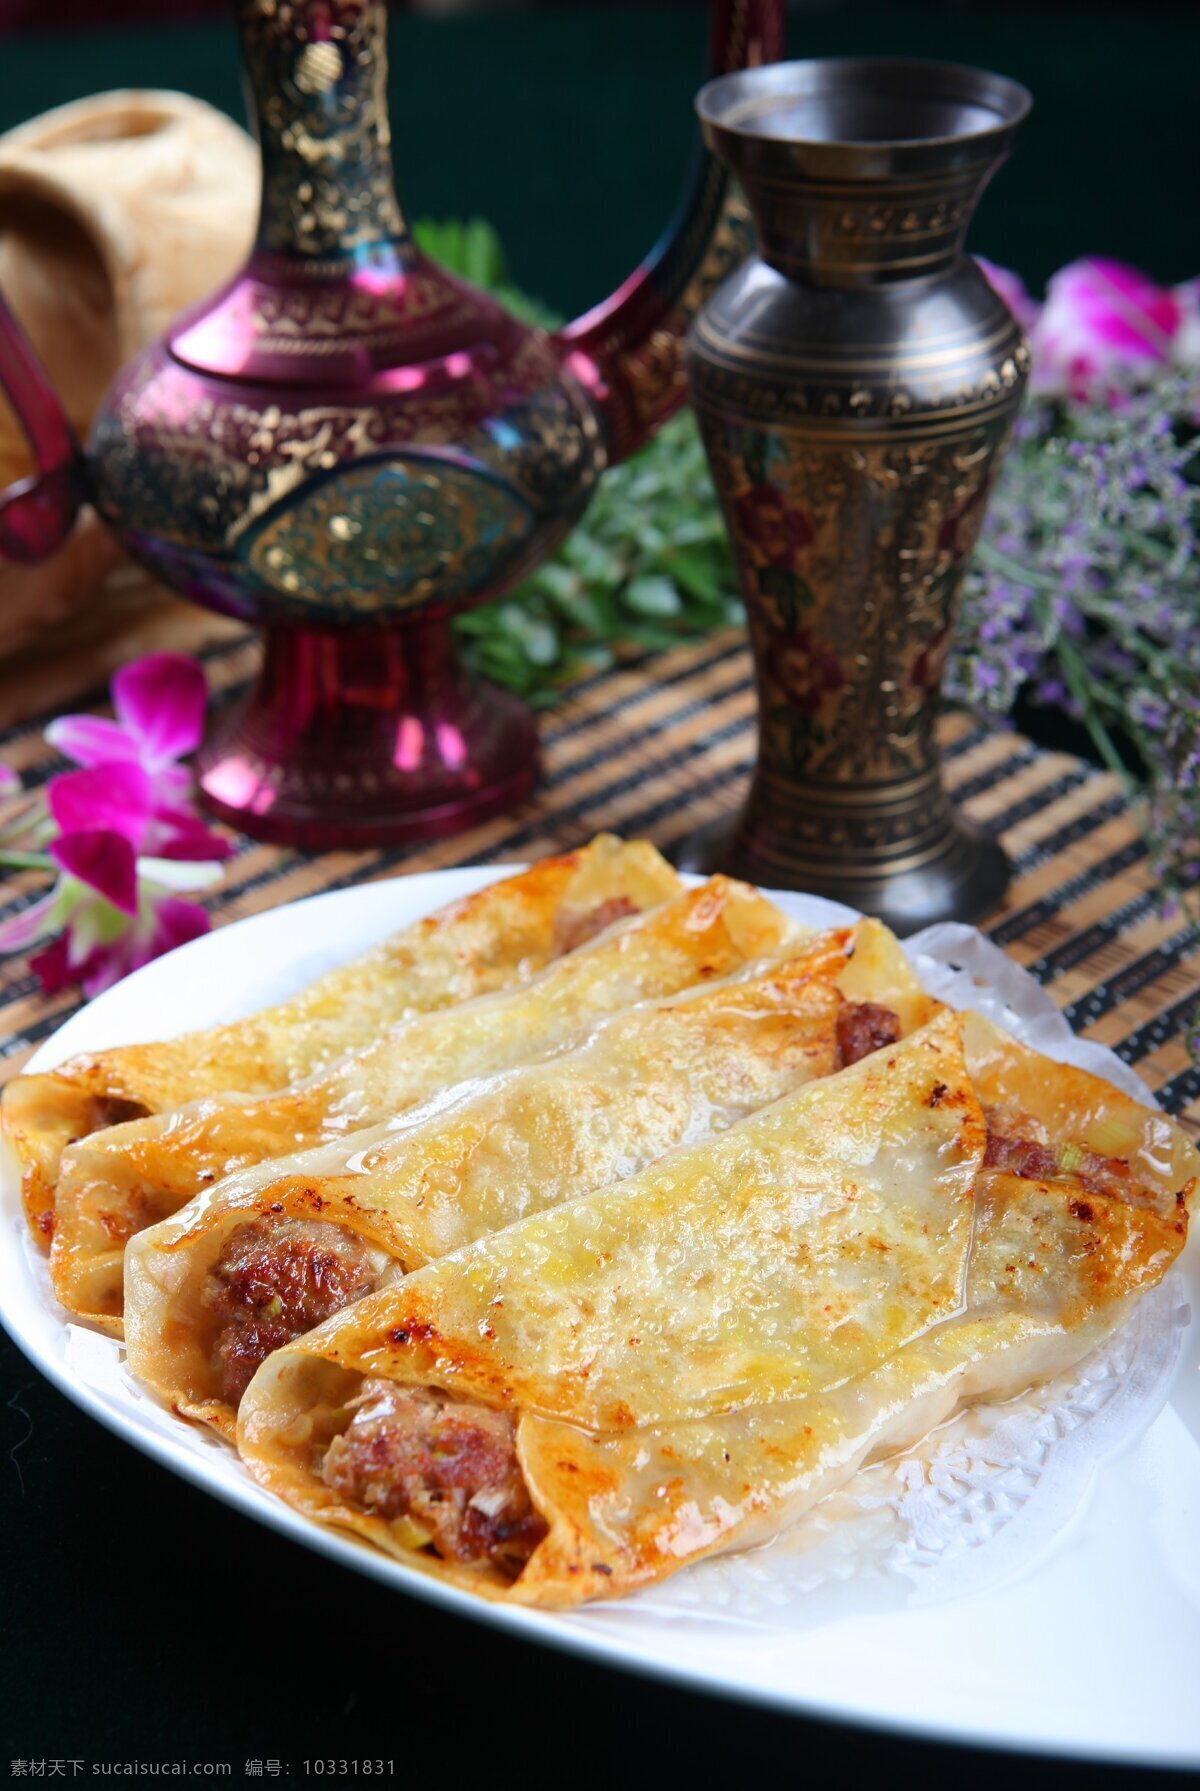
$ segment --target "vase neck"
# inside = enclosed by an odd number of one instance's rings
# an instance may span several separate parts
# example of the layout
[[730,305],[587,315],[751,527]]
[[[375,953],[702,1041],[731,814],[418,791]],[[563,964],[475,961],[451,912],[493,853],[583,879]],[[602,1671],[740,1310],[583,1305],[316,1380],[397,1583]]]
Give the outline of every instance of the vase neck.
[[834,59],[763,66],[722,77],[701,90],[697,104],[709,146],[741,181],[752,209],[763,259],[790,277],[829,287],[867,286],[927,277],[951,268],[961,254],[969,220],[987,181],[1009,153],[1031,102],[1027,91],[1007,78],[956,65],[895,60]]
[[263,161],[263,190],[257,245],[259,251],[315,259],[354,257],[371,248],[406,240],[408,232],[394,192],[387,100],[386,6],[379,0],[235,0],[247,81]]
[[931,276],[951,268],[962,254],[966,232],[978,199],[996,163],[990,158],[984,163],[965,164],[935,175],[840,182],[800,177],[761,183],[742,173],[762,258],[790,278],[826,287],[863,287]]

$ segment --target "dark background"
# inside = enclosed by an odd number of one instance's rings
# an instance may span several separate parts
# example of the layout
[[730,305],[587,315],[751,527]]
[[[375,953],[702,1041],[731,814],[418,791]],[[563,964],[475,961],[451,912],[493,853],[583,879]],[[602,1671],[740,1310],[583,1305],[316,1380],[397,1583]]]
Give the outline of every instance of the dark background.
[[[706,8],[694,5],[596,5],[571,2],[547,8],[500,9],[443,19],[392,12],[392,114],[401,201],[411,217],[482,215],[499,227],[517,280],[567,314],[585,308],[625,276],[665,224],[681,185],[694,135],[690,100],[705,74]],[[790,9],[788,48],[791,55],[898,54],[977,62],[1027,83],[1036,105],[1021,148],[984,198],[970,241],[973,249],[1020,270],[1035,288],[1058,266],[1080,254],[1101,253],[1132,262],[1167,284],[1200,274],[1200,4],[1056,4],[1033,0],[947,5],[851,0],[843,4],[803,4]],[[40,28],[0,35],[0,130],[80,94],[118,85],[180,87],[242,118],[239,69],[232,27],[220,11],[210,20],[163,0],[154,23],[72,26],[79,0],[17,1]]]
[[[0,1338],[0,1775],[10,1759],[231,1759],[238,1784],[244,1760],[384,1756],[419,1784],[669,1782],[803,1785],[1005,1784],[1106,1787],[1136,1776],[1093,1766],[1037,1763],[842,1730],[648,1684],[452,1620],[331,1566],[209,1501],[78,1414]],[[411,216],[486,215],[501,229],[517,280],[567,312],[585,306],[628,272],[664,223],[683,175],[693,134],[689,101],[704,72],[704,14],[694,6],[569,5],[437,20],[398,10],[393,21],[393,116],[401,192]],[[985,64],[1030,84],[1037,106],[1022,149],[985,198],[971,244],[1039,286],[1055,267],[1082,253],[1106,252],[1172,282],[1199,273],[1200,5],[836,4],[797,7],[790,17],[789,52],[933,55]],[[231,26],[204,6],[157,4],[153,21],[110,23],[119,5],[0,0],[0,129],[81,94],[116,85],[182,87],[240,115],[238,66]],[[1118,1612],[1098,1647],[1121,1647]]]

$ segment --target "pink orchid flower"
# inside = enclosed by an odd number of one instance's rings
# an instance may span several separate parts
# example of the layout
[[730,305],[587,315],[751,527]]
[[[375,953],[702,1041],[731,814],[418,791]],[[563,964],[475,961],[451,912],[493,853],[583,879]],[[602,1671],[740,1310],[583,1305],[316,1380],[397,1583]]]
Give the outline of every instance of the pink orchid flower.
[[149,853],[182,858],[215,858],[229,856],[230,843],[204,828],[187,806],[192,788],[191,773],[176,761],[195,750],[202,736],[207,694],[203,671],[195,660],[177,653],[154,654],[120,669],[111,681],[116,720],[77,714],[57,719],[45,731],[47,741],[85,770],[53,780],[49,794],[51,810],[61,829],[115,827]]
[[1031,390],[1037,394],[1113,403],[1174,359],[1184,311],[1178,296],[1133,268],[1106,258],[1086,258],[1064,266],[1049,282],[1046,299],[1031,335],[1033,363]]
[[[34,844],[53,832],[45,851],[21,851],[0,844],[0,861],[12,867],[59,872],[53,889],[0,926],[0,954],[48,942],[28,960],[47,994],[78,982],[91,997],[158,955],[209,930],[205,909],[177,893],[216,881],[233,845],[205,826],[190,806],[192,777],[178,760],[200,743],[206,699],[204,675],[197,662],[180,655],[158,654],[121,669],[112,682],[116,721],[80,715],[63,718],[46,730],[46,738],[81,767],[50,779],[45,788],[45,815],[32,823]],[[20,788],[19,779],[0,777],[0,797]],[[15,826],[31,826],[24,816]]]
[[61,873],[52,891],[0,926],[0,954],[27,948],[54,934],[50,944],[28,960],[47,994],[56,993],[71,983],[81,983],[87,996],[93,996],[152,958],[208,930],[209,920],[204,909],[175,895],[172,884],[197,888],[221,875],[216,864],[183,867],[171,860],[137,859],[132,843],[118,831],[95,829],[64,834],[50,843],[49,854]]
[[975,256],[975,260],[995,292],[1006,303],[1023,330],[1028,333],[1035,325],[1041,308],[1038,302],[1032,298],[1020,276],[1011,270],[998,265],[980,256]]

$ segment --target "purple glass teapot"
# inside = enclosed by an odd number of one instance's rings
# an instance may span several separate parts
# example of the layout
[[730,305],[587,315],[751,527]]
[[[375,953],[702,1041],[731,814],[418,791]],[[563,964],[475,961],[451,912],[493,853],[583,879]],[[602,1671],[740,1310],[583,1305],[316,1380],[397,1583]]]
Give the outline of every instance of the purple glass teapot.
[[[262,205],[256,244],[240,275],[124,368],[105,395],[82,453],[38,359],[0,302],[0,379],[29,437],[38,470],[0,494],[0,555],[29,562],[49,554],[68,535],[81,502],[92,502],[132,556],[193,601],[260,626],[266,641],[261,675],[236,712],[222,716],[201,750],[198,775],[209,806],[257,838],[317,848],[405,842],[458,831],[519,801],[538,776],[537,734],[531,715],[513,696],[473,680],[460,662],[451,625],[455,612],[501,595],[553,551],[579,517],[602,471],[641,444],[682,402],[681,334],[746,245],[718,163],[706,157],[674,225],[653,253],[609,299],[555,335],[520,324],[490,297],[447,275],[415,246],[394,195],[386,88],[386,12],[381,0],[235,0],[262,157]],[[783,0],[713,0],[712,59],[716,73],[776,59],[781,49]]]

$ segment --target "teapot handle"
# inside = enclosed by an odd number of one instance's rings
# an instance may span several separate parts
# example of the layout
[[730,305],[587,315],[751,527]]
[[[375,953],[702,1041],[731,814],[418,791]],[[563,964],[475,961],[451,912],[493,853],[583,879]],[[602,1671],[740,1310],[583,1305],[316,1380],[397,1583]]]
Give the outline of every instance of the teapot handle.
[[[746,207],[715,158],[701,149],[699,164],[675,217],[649,255],[612,295],[563,329],[557,338],[565,365],[583,382],[605,417],[610,464],[625,457],[641,445],[685,400],[682,349],[685,330],[712,290],[741,261],[751,242]],[[778,60],[784,48],[784,0],[711,0],[711,66],[714,75]]]
[[37,471],[8,485],[0,494],[0,558],[27,564],[42,560],[60,546],[70,532],[83,499],[81,454],[69,421],[45,369],[24,330],[0,294],[0,381],[33,452]]

